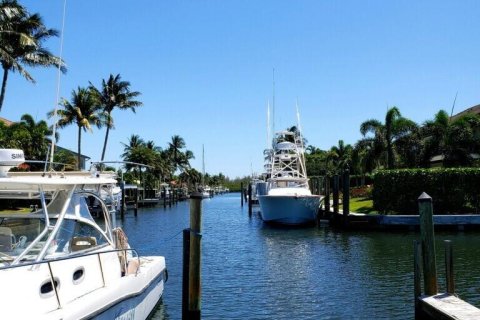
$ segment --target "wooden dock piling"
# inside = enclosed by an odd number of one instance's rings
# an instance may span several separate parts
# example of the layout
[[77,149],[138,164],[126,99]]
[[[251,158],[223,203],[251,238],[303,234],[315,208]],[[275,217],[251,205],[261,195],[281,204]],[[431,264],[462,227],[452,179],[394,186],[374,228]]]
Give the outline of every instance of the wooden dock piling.
[[166,208],[167,195],[166,191],[166,187],[163,187],[163,207]]
[[193,193],[190,198],[190,243],[189,266],[189,274],[188,315],[187,319],[196,320],[201,320],[201,273],[200,275],[201,267],[201,236],[202,198],[202,193]]
[[241,182],[240,187],[240,191],[241,189],[240,194],[241,202],[241,206],[242,208],[244,204],[243,193],[244,188],[243,187],[243,182]]
[[325,190],[324,209],[325,209],[324,211],[326,215],[329,215],[330,213],[330,178],[327,174],[325,177]]
[[189,279],[189,267],[190,245],[190,229],[183,229],[183,255],[182,290],[182,319],[188,319],[188,311]]
[[343,176],[343,199],[342,197],[343,210],[344,224],[348,224],[349,207],[350,189],[350,179],[349,170],[347,167],[344,171]]
[[[480,319],[480,309],[462,300],[455,295],[455,289],[453,273],[453,261],[452,246],[449,240],[445,241],[446,293],[438,293],[438,288],[435,255],[432,200],[425,192],[418,198],[420,217],[420,224],[421,242],[415,241],[414,246],[414,277],[415,319],[444,319],[467,320]],[[423,261],[424,295],[421,294],[421,269]]]
[[252,196],[252,186],[249,182],[248,187],[248,213],[250,217],[252,214],[252,203],[253,205]]
[[433,217],[432,198],[424,192],[418,199],[420,220],[420,229],[422,246],[424,281],[424,287],[426,295],[434,295],[438,293],[437,273],[436,268],[435,242],[433,222]]
[[339,177],[338,175],[334,175],[333,178],[333,212],[336,214],[340,213],[339,212]]
[[420,303],[419,299],[421,295],[421,284],[422,256],[421,247],[422,245],[420,241],[415,240],[414,243],[414,297],[415,315],[415,319],[421,319],[422,313],[420,307]]
[[138,213],[138,201],[139,195],[138,188],[135,188],[134,191],[134,216],[136,217]]
[[449,239],[444,241],[445,249],[445,262],[446,284],[446,292],[449,294],[455,294],[455,286],[453,268],[453,254],[452,243]]

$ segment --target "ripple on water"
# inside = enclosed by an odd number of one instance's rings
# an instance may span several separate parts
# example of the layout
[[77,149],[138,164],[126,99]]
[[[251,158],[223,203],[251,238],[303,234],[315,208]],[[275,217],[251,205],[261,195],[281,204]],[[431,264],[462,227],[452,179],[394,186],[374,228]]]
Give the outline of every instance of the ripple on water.
[[[202,273],[202,319],[413,319],[413,240],[418,236],[414,233],[387,233],[337,232],[328,227],[294,228],[275,228],[264,225],[258,217],[256,206],[253,216],[249,219],[246,206],[242,210],[238,194],[230,194],[203,201]],[[158,254],[165,255],[170,276],[165,289],[163,302],[152,319],[181,319],[182,237],[177,233],[189,225],[189,210],[187,201],[170,208],[160,207],[140,210],[137,219],[129,214],[123,224],[132,245],[143,254]],[[480,262],[480,233],[437,233],[438,266],[440,285],[443,289],[443,239],[453,239],[454,245],[457,290],[461,297],[474,304],[480,305],[480,271],[477,267]]]

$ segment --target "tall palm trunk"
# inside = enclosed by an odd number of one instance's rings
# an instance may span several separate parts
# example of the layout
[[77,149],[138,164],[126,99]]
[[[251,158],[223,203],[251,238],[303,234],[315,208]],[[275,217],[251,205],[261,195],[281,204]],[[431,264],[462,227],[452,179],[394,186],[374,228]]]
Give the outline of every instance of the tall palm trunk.
[[82,129],[79,125],[78,132],[78,148],[77,163],[77,167],[80,172],[81,168],[81,129]]
[[0,112],[1,110],[3,105],[5,94],[6,86],[8,77],[8,73],[9,69],[5,67],[3,67],[3,74],[2,85],[0,95]]
[[109,135],[110,125],[110,111],[107,116],[107,127],[104,142],[101,158],[101,161],[105,160],[104,159],[105,154],[106,150],[107,143]]

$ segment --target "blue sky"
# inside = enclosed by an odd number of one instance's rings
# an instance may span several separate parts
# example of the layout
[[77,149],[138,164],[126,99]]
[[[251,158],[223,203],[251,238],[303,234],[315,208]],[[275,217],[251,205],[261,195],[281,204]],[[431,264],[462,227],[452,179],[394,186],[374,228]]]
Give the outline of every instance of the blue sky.
[[[233,178],[262,171],[262,152],[266,145],[266,104],[272,101],[272,71],[275,67],[276,130],[296,124],[295,102],[298,98],[303,131],[310,144],[327,150],[341,139],[353,145],[361,136],[359,130],[360,123],[371,118],[383,120],[388,106],[397,106],[403,115],[419,123],[431,118],[440,109],[450,110],[457,91],[456,112],[480,103],[480,47],[478,39],[480,28],[480,1],[307,1],[195,0],[183,1],[67,0],[63,55],[68,67],[68,73],[60,78],[60,96],[69,98],[72,90],[91,82],[98,86],[111,73],[120,73],[123,79],[131,82],[131,89],[142,92],[141,99],[144,104],[136,113],[114,111],[116,129],[111,132],[106,159],[117,161],[130,134],[138,134],[164,148],[175,133],[182,136],[197,158],[191,164],[201,171],[202,143],[205,147],[206,171],[213,174],[221,172]],[[56,69],[29,69],[38,83],[32,85],[15,73],[10,75],[5,102],[0,116],[17,121],[23,113],[28,113],[40,120],[55,106],[57,81]],[[41,13],[48,27],[61,29],[63,0],[21,1],[33,13]],[[104,130],[95,130],[83,135],[82,152],[95,160],[100,159]],[[60,145],[76,151],[76,128],[60,130]],[[48,42],[47,47],[57,55],[61,52],[58,38]]]

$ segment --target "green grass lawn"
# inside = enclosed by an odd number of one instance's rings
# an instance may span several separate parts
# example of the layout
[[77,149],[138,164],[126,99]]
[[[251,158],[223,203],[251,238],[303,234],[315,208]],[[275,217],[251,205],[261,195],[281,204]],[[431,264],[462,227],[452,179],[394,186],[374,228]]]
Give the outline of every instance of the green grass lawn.
[[373,209],[373,200],[368,198],[362,198],[364,197],[360,198],[351,198],[350,201],[350,212],[361,213],[369,214],[370,213],[379,213]]

